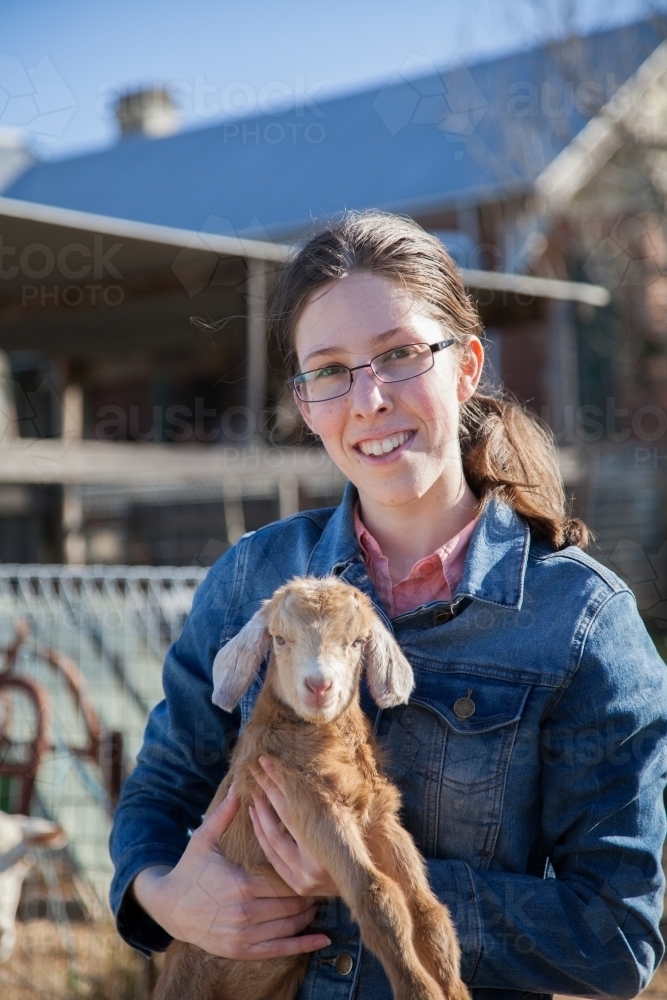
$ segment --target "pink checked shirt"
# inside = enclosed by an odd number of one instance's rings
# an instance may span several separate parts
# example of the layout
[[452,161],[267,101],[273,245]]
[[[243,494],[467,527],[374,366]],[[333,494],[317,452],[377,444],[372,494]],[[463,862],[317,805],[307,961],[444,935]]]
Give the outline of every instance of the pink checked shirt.
[[413,610],[423,604],[434,601],[451,601],[461,578],[468,546],[478,518],[474,518],[459,532],[430,555],[417,561],[406,576],[395,583],[392,579],[388,562],[375,539],[361,522],[358,502],[354,509],[354,530],[362,552],[367,570],[376,590],[391,618]]

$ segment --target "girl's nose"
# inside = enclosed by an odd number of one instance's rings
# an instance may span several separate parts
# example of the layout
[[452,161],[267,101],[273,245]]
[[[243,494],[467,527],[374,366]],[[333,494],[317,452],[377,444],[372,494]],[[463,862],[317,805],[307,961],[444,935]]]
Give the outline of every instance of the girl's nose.
[[354,372],[351,390],[353,409],[364,415],[388,408],[389,400],[388,385],[378,380],[369,367]]

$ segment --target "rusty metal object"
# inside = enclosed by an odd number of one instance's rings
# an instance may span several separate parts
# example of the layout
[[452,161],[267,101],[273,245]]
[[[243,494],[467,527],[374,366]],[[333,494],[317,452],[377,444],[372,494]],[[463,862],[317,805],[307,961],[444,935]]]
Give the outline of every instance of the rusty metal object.
[[[13,743],[4,733],[0,746],[0,775],[12,776],[20,780],[21,790],[17,812],[28,814],[36,774],[43,755],[48,750],[47,735],[47,724],[50,708],[46,694],[39,684],[28,678],[12,676],[5,673],[0,678],[0,689],[6,692],[10,689],[22,691],[35,708],[36,726],[30,741],[24,741],[20,744]],[[24,749],[21,759],[14,756],[13,749],[18,746]]]
[[[20,781],[21,786],[19,810],[28,814],[36,774],[43,756],[54,748],[49,739],[50,703],[47,693],[37,681],[16,675],[15,669],[20,649],[29,633],[28,624],[20,620],[16,625],[16,633],[12,644],[0,652],[4,657],[4,664],[0,670],[0,776],[11,776]],[[34,653],[64,680],[81,714],[86,732],[86,744],[82,747],[69,747],[72,753],[95,762],[101,772],[102,784],[109,796],[112,806],[116,805],[125,773],[122,732],[105,728],[89,697],[85,680],[75,661],[63,653],[44,647],[35,647]],[[13,741],[11,737],[13,710],[11,692],[21,690],[34,707],[36,726],[29,740]],[[22,756],[17,756],[21,747]]]
[[15,633],[14,639],[10,646],[0,652],[4,654],[5,659],[4,664],[0,672],[0,676],[11,672],[15,665],[19,650],[29,633],[29,629],[28,625],[22,618],[14,623]]
[[[76,663],[69,657],[64,654],[46,647],[36,647],[36,654],[64,679],[71,694],[81,713],[87,733],[87,743],[86,747],[74,750],[78,755],[88,757],[94,760],[98,760],[103,728],[99,717],[88,696],[86,681]],[[0,674],[0,683],[3,678]]]

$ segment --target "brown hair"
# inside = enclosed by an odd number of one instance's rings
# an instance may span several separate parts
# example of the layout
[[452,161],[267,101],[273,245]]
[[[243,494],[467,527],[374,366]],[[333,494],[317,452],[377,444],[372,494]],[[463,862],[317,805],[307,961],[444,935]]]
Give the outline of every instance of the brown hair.
[[[294,255],[281,274],[272,299],[271,326],[289,370],[296,371],[295,330],[299,318],[313,291],[326,284],[360,270],[400,282],[429,307],[430,314],[446,326],[448,334],[455,337],[462,351],[471,336],[483,336],[481,322],[473,301],[467,296],[458,269],[442,243],[410,219],[376,211],[348,212],[343,218],[314,235]],[[466,480],[483,505],[493,496],[506,502],[527,521],[536,534],[548,540],[557,549],[569,544],[584,548],[588,543],[588,530],[581,520],[569,516],[553,436],[547,427],[510,396],[489,391],[478,391],[460,408],[460,438],[463,468]]]

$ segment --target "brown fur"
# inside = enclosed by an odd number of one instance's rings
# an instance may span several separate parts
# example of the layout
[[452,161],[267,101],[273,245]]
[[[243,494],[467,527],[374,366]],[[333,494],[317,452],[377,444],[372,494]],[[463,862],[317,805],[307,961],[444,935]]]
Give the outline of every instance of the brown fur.
[[[248,811],[253,796],[263,795],[252,775],[262,754],[270,756],[282,777],[298,837],[332,875],[361,932],[362,942],[380,959],[398,1000],[468,1000],[469,994],[459,975],[459,948],[447,908],[430,891],[422,857],[398,819],[400,794],[382,773],[372,731],[358,701],[358,683],[363,659],[372,693],[385,706],[406,701],[413,682],[409,665],[363,594],[334,578],[295,580],[281,588],[216,659],[214,700],[220,704],[241,696],[268,649],[272,648],[266,679],[250,719],[239,740],[228,772],[209,808],[209,813],[221,802],[233,780],[242,806],[220,842],[220,850],[231,863],[283,885],[257,842]],[[293,1000],[304,977],[310,955],[255,961],[230,960],[211,956],[195,946],[173,941],[156,989],[155,1000]],[[327,722],[302,716],[298,701],[302,687],[295,680],[298,660],[323,664],[334,658],[342,680],[343,703],[336,717]],[[242,689],[229,673],[243,676]],[[303,659],[304,644],[312,661]],[[275,635],[284,636],[284,644],[277,644]]]

